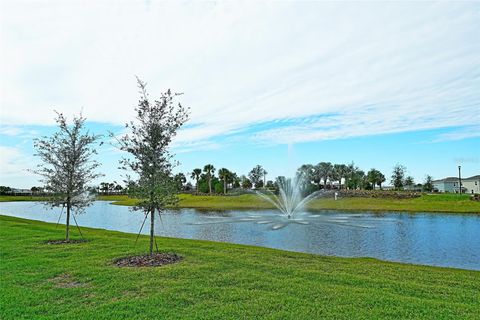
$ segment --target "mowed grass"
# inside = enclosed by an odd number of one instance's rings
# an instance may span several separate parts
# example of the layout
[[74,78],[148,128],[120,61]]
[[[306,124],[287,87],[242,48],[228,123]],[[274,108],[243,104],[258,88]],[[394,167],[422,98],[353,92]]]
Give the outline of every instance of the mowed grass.
[[48,198],[44,197],[38,196],[16,196],[0,195],[0,202],[6,202],[25,201],[44,201]]
[[[480,202],[476,201],[471,201],[469,195],[446,194],[425,194],[420,197],[411,199],[369,198],[343,198],[335,200],[331,197],[314,200],[307,207],[313,210],[340,210],[387,211],[430,212],[474,213],[480,213]],[[206,196],[186,194],[180,194],[180,199],[179,206],[185,208],[197,208],[222,210],[235,209],[266,209],[273,208],[271,204],[253,194],[249,194],[237,196]],[[135,199],[128,198],[128,196],[100,196],[99,200],[113,201],[113,204],[130,206],[136,203]]]
[[142,236],[134,247],[135,235],[116,232],[83,228],[83,232],[90,242],[67,245],[49,245],[41,243],[48,239],[62,239],[65,230],[52,224],[4,216],[0,216],[0,250],[1,254],[0,319],[266,319],[478,319],[480,312],[480,272],[393,263],[364,258],[338,258],[288,252],[263,248],[210,242],[164,238],[157,239],[163,251],[178,253],[185,258],[180,263],[156,268],[119,268],[112,265],[112,259],[128,255],[145,253],[149,238]]

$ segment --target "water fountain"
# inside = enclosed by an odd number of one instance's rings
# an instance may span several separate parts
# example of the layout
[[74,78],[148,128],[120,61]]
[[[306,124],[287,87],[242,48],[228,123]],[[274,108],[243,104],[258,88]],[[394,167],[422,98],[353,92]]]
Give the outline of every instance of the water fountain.
[[[277,212],[265,211],[261,211],[257,213],[244,214],[240,213],[228,218],[215,216],[205,216],[206,221],[193,223],[199,225],[206,224],[229,223],[251,222],[261,224],[270,225],[272,230],[279,230],[291,224],[309,225],[311,223],[329,226],[339,226],[357,228],[373,228],[372,221],[380,219],[363,214],[340,214],[313,213],[306,210],[306,205],[313,200],[323,197],[333,196],[334,192],[321,190],[312,193],[303,197],[303,186],[305,186],[301,176],[293,179],[289,178],[278,181],[278,195],[271,191],[264,189],[254,191],[257,196],[273,205],[278,210]],[[382,219],[383,222],[389,219]]]
[[295,178],[293,179],[279,179],[278,183],[278,195],[267,189],[257,190],[256,193],[259,197],[274,205],[288,219],[294,219],[296,213],[304,209],[306,205],[317,197],[322,193],[327,193],[322,190],[314,192],[303,198],[302,191],[302,187],[304,184],[304,180],[300,175]]

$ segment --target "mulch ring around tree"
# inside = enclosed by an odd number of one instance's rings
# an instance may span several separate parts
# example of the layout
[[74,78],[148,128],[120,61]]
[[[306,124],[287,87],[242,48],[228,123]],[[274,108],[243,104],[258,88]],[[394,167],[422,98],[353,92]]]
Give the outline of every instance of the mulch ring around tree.
[[156,253],[152,255],[131,256],[127,257],[120,258],[113,261],[114,265],[121,267],[157,267],[169,264],[177,263],[184,258],[174,253]]
[[71,244],[76,244],[88,242],[88,240],[84,239],[71,239],[67,241],[68,240],[62,239],[64,240],[47,240],[42,242],[42,244],[54,245]]

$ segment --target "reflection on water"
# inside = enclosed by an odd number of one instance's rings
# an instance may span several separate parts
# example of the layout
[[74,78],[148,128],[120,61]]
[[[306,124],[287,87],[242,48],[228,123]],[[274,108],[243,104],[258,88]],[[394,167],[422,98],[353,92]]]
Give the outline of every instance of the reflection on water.
[[[385,213],[358,212],[354,213],[327,211],[298,214],[294,220],[279,216],[275,210],[250,211],[202,211],[194,209],[183,209],[166,212],[156,224],[156,231],[158,235],[173,237],[209,240],[254,245],[302,252],[349,257],[372,257],[385,260],[480,270],[480,216],[476,215]],[[78,223],[82,226],[137,233],[144,219],[143,213],[132,212],[126,207],[111,205],[107,202],[97,201],[81,215],[77,216]],[[0,214],[8,215],[56,223],[61,211],[45,209],[42,204],[31,202],[2,202],[0,206]],[[144,227],[143,233],[148,234],[148,228]]]

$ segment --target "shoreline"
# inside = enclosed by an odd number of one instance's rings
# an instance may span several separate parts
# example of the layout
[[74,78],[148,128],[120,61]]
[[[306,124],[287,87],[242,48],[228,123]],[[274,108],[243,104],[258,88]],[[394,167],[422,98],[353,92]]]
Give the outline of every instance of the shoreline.
[[[441,213],[450,214],[480,214],[480,202],[469,200],[468,195],[453,195],[436,194],[432,195],[423,195],[419,198],[407,199],[374,198],[358,197],[341,198],[338,200],[327,198],[313,200],[305,209],[312,211],[320,211],[324,210],[339,211],[403,212],[408,213],[427,213],[436,214]],[[219,195],[209,196],[185,194],[180,194],[178,208],[225,211],[226,210],[253,210],[276,209],[271,204],[261,199],[254,195],[225,196]],[[97,196],[96,200],[103,201],[110,201],[112,205],[133,206],[137,200],[124,195],[115,195],[113,196]],[[46,198],[41,197],[21,196],[0,196],[0,202],[19,201],[42,201]]]

